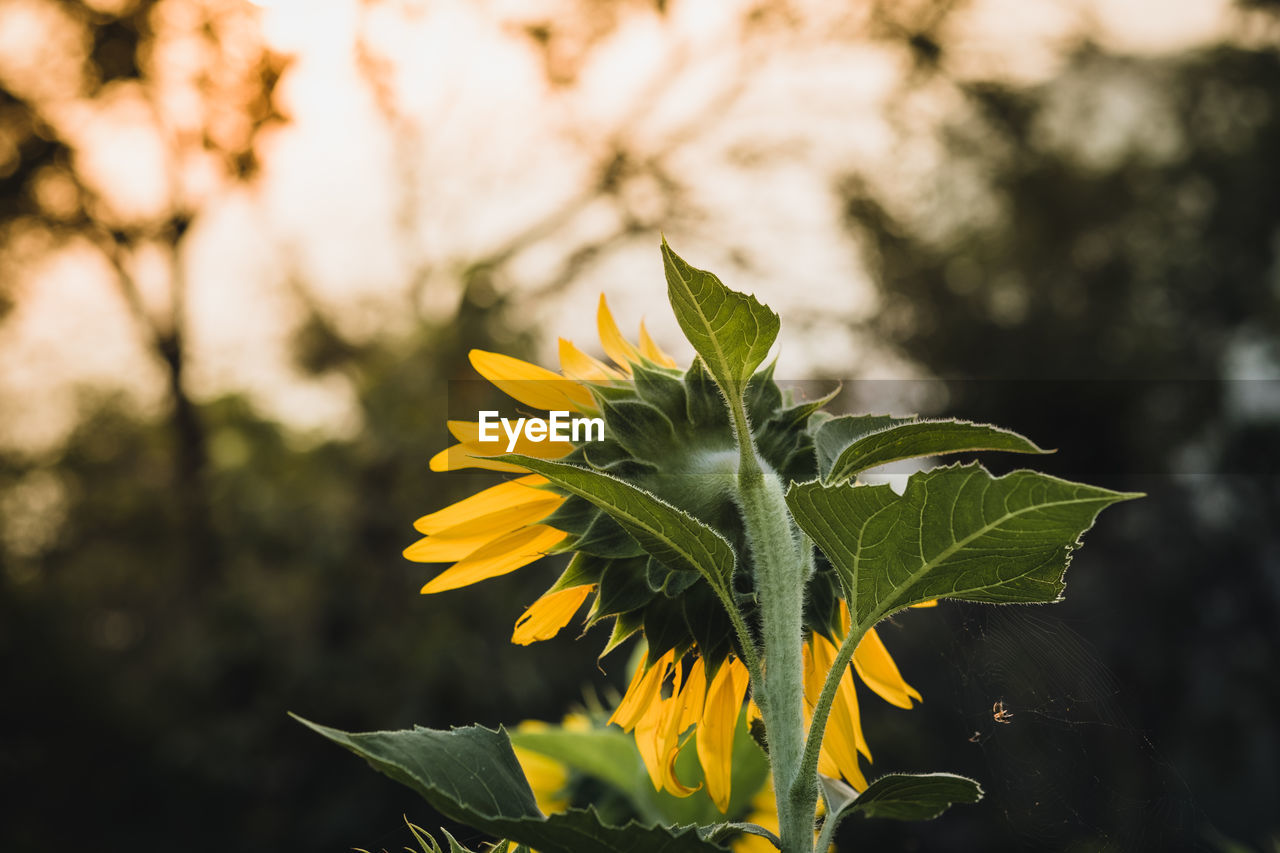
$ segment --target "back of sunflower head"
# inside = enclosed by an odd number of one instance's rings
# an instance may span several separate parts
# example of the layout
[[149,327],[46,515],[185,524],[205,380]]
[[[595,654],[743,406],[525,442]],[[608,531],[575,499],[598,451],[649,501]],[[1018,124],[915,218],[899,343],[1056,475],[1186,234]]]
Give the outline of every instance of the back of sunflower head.
[[[754,297],[728,289],[715,275],[689,265],[661,243],[670,307],[696,355],[683,368],[640,327],[637,344],[623,336],[602,296],[596,321],[606,362],[561,339],[559,373],[496,353],[472,351],[472,366],[521,408],[516,417],[482,409],[474,421],[449,421],[456,443],[432,458],[431,469],[486,468],[508,479],[414,522],[423,537],[404,551],[410,561],[448,564],[422,587],[424,593],[444,592],[518,571],[550,571],[548,590],[516,619],[512,640],[521,644],[551,639],[576,618],[611,628],[601,655],[634,642],[635,672],[616,706],[573,717],[572,725],[523,724],[514,732],[477,727],[354,734],[306,723],[420,793],[439,812],[503,841],[507,848],[569,853],[622,850],[700,853],[725,848],[803,853],[827,848],[847,816],[925,820],[983,796],[977,781],[949,773],[863,775],[872,755],[861,725],[857,683],[890,705],[909,709],[922,695],[904,679],[875,627],[883,618],[945,599],[991,603],[1060,601],[1069,560],[1103,508],[1139,496],[1066,481],[1026,469],[995,477],[977,462],[934,466],[911,475],[902,493],[860,480],[868,470],[896,461],[981,452],[1046,453],[1028,438],[992,425],[876,413],[833,415],[822,409],[839,393],[804,401],[778,385],[771,360],[780,318]],[[466,851],[450,836],[450,851]]]

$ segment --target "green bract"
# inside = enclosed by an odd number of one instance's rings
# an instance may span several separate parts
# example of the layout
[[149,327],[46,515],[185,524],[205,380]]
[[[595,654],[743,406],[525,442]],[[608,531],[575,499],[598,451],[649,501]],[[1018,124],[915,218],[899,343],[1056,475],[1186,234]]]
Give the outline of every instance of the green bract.
[[[744,830],[778,842],[785,853],[812,853],[819,791],[828,805],[818,844],[824,848],[846,815],[922,821],[982,795],[976,782],[953,774],[883,775],[861,791],[817,773],[823,738],[843,678],[860,642],[880,620],[910,605],[946,598],[989,603],[1047,603],[1061,599],[1068,565],[1082,538],[1105,507],[1137,496],[1021,470],[997,478],[976,462],[938,467],[910,475],[904,493],[856,481],[866,469],[906,459],[989,451],[1046,453],[1029,439],[995,426],[875,414],[833,417],[820,409],[831,398],[801,402],[779,387],[767,360],[778,333],[779,317],[753,297],[732,291],[711,274],[689,266],[662,242],[670,306],[698,356],[684,372],[634,355],[630,379],[584,383],[606,425],[605,440],[583,443],[558,460],[511,454],[499,457],[500,467],[540,474],[565,501],[541,523],[567,534],[556,550],[575,555],[552,591],[594,586],[589,622],[614,621],[606,651],[642,632],[650,664],[669,652],[699,654],[708,679],[732,653],[747,666],[752,697],[763,715],[780,832],[728,821],[692,827],[609,823],[588,807],[546,817],[538,811],[505,732],[477,728],[354,735],[311,726],[367,759],[378,769],[420,791],[442,814],[541,851],[705,851]],[[544,735],[539,742],[562,762],[628,796],[642,816],[662,818],[637,787],[637,753],[602,730],[588,735]],[[817,633],[839,645],[817,699],[805,691],[802,662],[804,642]],[[680,756],[683,706],[648,724],[664,727],[669,766]],[[661,704],[662,678],[649,679],[644,701]],[[693,670],[674,670],[674,698]],[[639,697],[626,714],[634,721],[648,711]],[[736,697],[727,709],[731,725],[742,708]],[[685,819],[705,820],[695,809]]]

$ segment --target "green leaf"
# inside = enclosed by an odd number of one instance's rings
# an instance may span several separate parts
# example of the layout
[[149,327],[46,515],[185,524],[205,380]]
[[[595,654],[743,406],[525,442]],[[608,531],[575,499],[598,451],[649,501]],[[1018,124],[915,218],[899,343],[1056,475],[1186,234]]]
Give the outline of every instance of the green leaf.
[[513,454],[497,457],[545,477],[558,486],[595,504],[612,517],[649,553],[672,569],[698,572],[716,588],[723,590],[729,589],[735,562],[734,552],[728,542],[715,530],[681,510],[647,492],[609,475],[563,463]]
[[861,794],[838,780],[820,777],[828,806],[828,820],[840,821],[851,814],[860,813],[869,818],[884,818],[907,821],[931,820],[939,816],[954,804],[972,804],[981,800],[983,793],[981,786],[974,780],[950,773],[888,774],[872,782]]
[[710,841],[721,841],[739,834],[750,834],[765,838],[777,849],[782,849],[782,841],[774,832],[757,824],[745,822],[726,822],[713,825],[701,827],[699,831],[703,838]]
[[680,326],[732,406],[738,404],[755,370],[762,364],[777,336],[780,323],[778,316],[752,296],[730,290],[714,274],[693,268],[671,250],[664,238],[662,249],[670,303]]
[[555,725],[543,729],[509,732],[510,741],[514,745],[554,759],[573,769],[596,778],[626,794],[634,801],[642,801],[646,795],[646,788],[651,791],[652,785],[635,745],[634,737],[615,727],[570,731]]
[[957,420],[922,420],[881,416],[845,416],[829,420],[818,428],[815,439],[822,479],[829,484],[843,483],[864,470],[900,460],[960,452],[997,451],[1038,454],[1050,453],[1019,434],[994,426]]
[[939,468],[910,477],[904,495],[898,496],[889,486],[793,484],[785,497],[796,521],[813,539],[838,571],[856,625],[871,625],[886,614],[916,603],[944,597],[992,603],[1057,601],[1064,587],[1063,577],[1080,538],[1107,505],[1141,496],[1070,482],[1032,471],[1015,471],[998,479],[976,463]]
[[825,482],[840,455],[850,446],[860,439],[881,430],[901,424],[911,423],[917,419],[913,416],[904,418],[885,415],[847,415],[821,419],[813,432],[820,476]]
[[295,716],[301,723],[367,760],[374,768],[419,792],[440,814],[500,838],[510,839],[545,853],[595,853],[604,849],[621,853],[708,853],[724,849],[701,839],[694,828],[670,829],[631,822],[624,826],[605,825],[593,809],[568,811],[544,817],[539,811],[505,732],[474,726],[445,732],[423,728],[399,731],[352,734],[310,722]]

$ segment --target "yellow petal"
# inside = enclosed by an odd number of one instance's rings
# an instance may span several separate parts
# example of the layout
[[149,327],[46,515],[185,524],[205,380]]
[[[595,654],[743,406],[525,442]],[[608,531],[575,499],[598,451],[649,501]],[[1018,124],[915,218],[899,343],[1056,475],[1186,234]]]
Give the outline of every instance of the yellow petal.
[[[830,775],[841,775],[858,790],[866,788],[866,781],[861,772],[858,759],[859,752],[871,758],[861,729],[856,693],[851,673],[847,668],[842,677],[830,711],[820,753],[820,771]],[[811,708],[816,704],[824,680],[834,661],[837,651],[835,647],[827,638],[815,634],[808,645],[809,653],[806,657],[806,701]]]
[[700,655],[694,662],[687,678],[681,695],[682,711],[680,722],[680,730],[682,731],[699,722],[705,705],[707,686],[705,674],[705,661]]
[[642,319],[640,324],[639,335],[639,351],[646,358],[655,363],[668,368],[674,368],[678,366],[674,359],[663,351],[650,336]]
[[872,627],[866,634],[855,651],[853,658],[853,664],[859,676],[863,682],[886,701],[896,706],[908,709],[912,707],[912,700],[921,701],[920,694],[904,680],[892,658],[889,654],[877,632]]
[[563,410],[594,411],[595,405],[590,393],[581,385],[544,368],[505,355],[474,349],[469,352],[470,362],[478,372],[506,394],[528,406],[546,411]]
[[434,534],[463,523],[472,518],[540,499],[548,493],[533,487],[547,484],[547,480],[539,475],[527,475],[486,489],[442,509],[419,518],[414,523],[415,529],[424,534]]
[[702,786],[687,786],[678,779],[675,766],[681,749],[680,736],[682,732],[683,704],[682,669],[675,667],[671,697],[656,700],[636,724],[634,736],[637,747],[655,790],[662,790],[676,797],[687,797]]
[[429,469],[435,472],[440,472],[473,468],[507,472],[525,473],[527,469],[511,464],[483,457],[492,455],[492,449],[478,444],[460,443],[439,452],[429,460]]
[[631,362],[641,362],[643,356],[634,346],[623,337],[608,307],[606,298],[602,293],[597,313],[598,331],[602,346],[607,354],[627,375],[631,374]]
[[562,795],[569,781],[568,769],[565,765],[547,756],[512,744],[513,751],[534,794],[537,805],[544,815],[563,811],[569,806],[569,799]]
[[566,626],[594,588],[594,585],[582,585],[545,594],[531,605],[517,621],[511,639],[514,644],[528,645],[534,642],[550,639]]
[[571,379],[588,382],[605,382],[624,378],[622,373],[578,349],[568,340],[559,338],[559,354],[562,373]]
[[476,536],[467,538],[447,538],[427,537],[416,542],[404,549],[403,556],[408,560],[422,563],[445,562],[454,562],[464,559],[510,531],[503,531],[497,534]]
[[938,606],[938,599],[922,602],[915,604],[909,606],[912,608],[929,608]]
[[493,539],[514,529],[540,521],[564,503],[565,498],[550,492],[537,492],[529,490],[531,500],[492,512],[479,515],[455,525],[439,529],[432,538],[442,540],[455,540],[481,538]]
[[422,588],[421,593],[429,594],[458,588],[511,572],[544,556],[547,550],[565,538],[566,533],[544,525],[534,525],[516,530],[497,539],[482,547],[440,574]]
[[[522,427],[513,446],[509,451],[510,442],[505,430],[499,425],[490,430],[490,435],[498,436],[487,441],[480,440],[479,422],[448,420],[447,425],[452,435],[461,443],[482,448],[483,455],[498,455],[509,452],[532,456],[536,458],[555,459],[560,458],[572,452],[574,448],[572,442],[548,440],[534,441],[526,437]],[[561,434],[568,431],[567,423]]]
[[727,660],[721,666],[707,690],[707,698],[697,737],[697,752],[704,774],[708,793],[721,812],[727,812],[731,791],[732,757],[734,735],[749,679],[743,666],[735,660]]
[[621,702],[611,716],[608,722],[617,724],[627,731],[633,729],[641,717],[648,709],[660,692],[662,684],[674,660],[674,648],[647,669],[643,663],[638,668]]

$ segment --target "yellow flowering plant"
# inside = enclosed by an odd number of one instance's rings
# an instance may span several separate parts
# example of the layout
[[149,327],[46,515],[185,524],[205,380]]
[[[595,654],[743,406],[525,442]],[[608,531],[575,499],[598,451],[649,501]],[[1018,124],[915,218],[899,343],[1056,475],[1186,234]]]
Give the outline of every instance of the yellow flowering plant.
[[[571,554],[563,573],[515,623],[515,643],[551,639],[591,600],[585,622],[613,627],[604,654],[636,637],[641,661],[605,728],[533,747],[527,733],[477,727],[354,734],[305,723],[416,790],[442,814],[502,840],[503,848],[559,853],[707,853],[732,841],[792,853],[826,850],[847,816],[923,821],[983,795],[977,781],[948,773],[863,775],[872,753],[862,733],[855,677],[886,702],[907,709],[921,696],[902,676],[875,628],[885,617],[946,598],[988,603],[1046,603],[1060,600],[1071,555],[1104,507],[1139,495],[1074,483],[1026,469],[995,477],[978,463],[944,465],[910,475],[903,493],[858,480],[870,468],[902,460],[985,451],[1046,453],[1023,435],[985,424],[881,415],[830,415],[821,408],[831,400],[797,401],[775,382],[769,357],[780,327],[776,313],[677,256],[662,242],[670,306],[697,356],[684,370],[641,327],[638,346],[623,337],[602,298],[597,322],[607,364],[560,340],[560,374],[496,353],[472,351],[475,370],[527,409],[550,417],[499,418],[496,411],[448,424],[458,443],[431,459],[431,469],[484,468],[517,476],[416,521],[421,538],[404,552],[410,560],[451,564],[424,585],[423,593],[444,592],[521,569],[550,554]],[[530,751],[627,794],[630,812],[532,787],[512,747],[513,737],[527,760]],[[754,755],[762,771],[753,783],[742,778]],[[772,808],[759,809],[760,790],[772,791]]]

